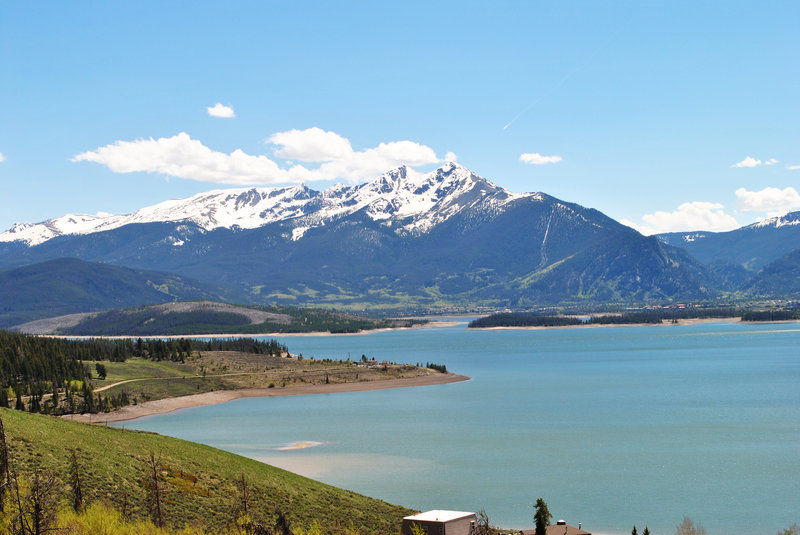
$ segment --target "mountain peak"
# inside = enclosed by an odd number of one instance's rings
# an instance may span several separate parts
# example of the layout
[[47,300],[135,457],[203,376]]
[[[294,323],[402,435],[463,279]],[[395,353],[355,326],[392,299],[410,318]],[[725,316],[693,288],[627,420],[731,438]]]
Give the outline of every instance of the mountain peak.
[[386,172],[370,181],[352,186],[337,184],[320,193],[303,184],[281,187],[260,187],[221,189],[200,193],[184,199],[167,200],[126,215],[67,215],[36,224],[18,223],[0,235],[0,242],[21,242],[34,246],[61,235],[94,233],[136,223],[169,222],[191,222],[206,230],[221,228],[255,228],[281,221],[294,221],[293,225],[299,228],[310,228],[363,209],[372,220],[388,222],[398,219],[400,224],[392,227],[398,232],[422,233],[465,209],[489,202],[495,211],[509,201],[528,194],[513,194],[454,162],[448,162],[433,171],[425,173],[404,165]]
[[800,211],[793,211],[795,212],[790,212],[782,216],[767,218],[748,226],[754,228],[772,227],[777,228],[792,225],[800,225]]

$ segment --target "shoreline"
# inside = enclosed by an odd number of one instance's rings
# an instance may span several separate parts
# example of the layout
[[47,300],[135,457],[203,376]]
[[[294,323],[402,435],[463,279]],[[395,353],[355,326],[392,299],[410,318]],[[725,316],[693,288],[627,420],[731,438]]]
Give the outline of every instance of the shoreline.
[[[477,330],[527,330],[550,329],[571,329],[621,327],[670,326],[691,325],[705,323],[742,323],[740,317],[735,316],[727,318],[697,318],[679,319],[677,323],[666,322],[658,323],[622,323],[569,325],[551,326],[507,326],[485,327],[473,327],[469,329]],[[745,322],[748,323],[765,323],[763,322]],[[789,320],[793,322],[798,320]],[[776,323],[774,322],[765,322],[768,323]]]
[[215,391],[150,401],[135,405],[130,405],[108,413],[63,415],[62,418],[85,423],[105,424],[131,420],[147,416],[167,413],[182,409],[223,403],[243,398],[260,397],[278,397],[298,395],[324,394],[367,391],[420,386],[429,386],[466,381],[471,378],[461,375],[449,373],[445,374],[427,375],[407,378],[331,384],[312,384],[273,388],[263,388]]
[[230,338],[267,338],[310,336],[314,337],[329,336],[358,336],[381,332],[424,329],[438,327],[450,327],[465,324],[465,322],[453,321],[433,322],[407,327],[390,327],[377,329],[363,330],[347,333],[334,333],[327,331],[319,331],[284,333],[280,332],[264,333],[193,334],[173,335],[77,335],[41,334],[36,336],[77,340],[106,339],[135,339],[139,338],[146,339],[192,339],[215,338],[219,339]]
[[551,329],[573,329],[596,328],[627,327],[644,327],[651,326],[655,327],[666,326],[680,326],[711,323],[724,323],[754,325],[779,324],[800,323],[798,319],[766,321],[742,321],[739,316],[724,318],[694,318],[678,319],[676,324],[669,321],[662,321],[662,323],[628,323],[590,324],[547,326],[506,326],[484,327],[470,327],[471,330],[528,330]]

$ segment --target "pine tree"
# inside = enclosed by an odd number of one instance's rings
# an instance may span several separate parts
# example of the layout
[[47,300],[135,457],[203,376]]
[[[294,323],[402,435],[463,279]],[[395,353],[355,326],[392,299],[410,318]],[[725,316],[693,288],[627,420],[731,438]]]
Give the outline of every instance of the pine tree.
[[549,525],[552,519],[552,515],[549,511],[547,504],[542,498],[538,498],[534,506],[536,510],[534,516],[534,520],[536,532],[536,535],[545,535],[547,526]]

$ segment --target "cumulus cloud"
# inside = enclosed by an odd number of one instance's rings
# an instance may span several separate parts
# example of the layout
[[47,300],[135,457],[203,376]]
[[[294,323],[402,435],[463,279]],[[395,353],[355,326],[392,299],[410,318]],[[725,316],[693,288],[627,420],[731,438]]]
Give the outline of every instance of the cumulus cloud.
[[317,127],[313,127],[305,130],[293,129],[289,131],[273,134],[267,142],[281,147],[274,152],[277,156],[286,159],[308,162],[318,162],[331,161],[344,158],[353,153],[352,147],[349,140],[331,131],[325,131]]
[[540,165],[551,163],[557,163],[562,161],[562,157],[557,155],[549,156],[544,156],[538,153],[524,153],[520,155],[519,160],[527,164]]
[[228,154],[210,149],[184,132],[168,138],[121,141],[76,155],[71,161],[76,162],[87,161],[99,163],[118,173],[140,172],[159,173],[176,177],[201,181],[240,185],[267,184],[341,179],[353,182],[372,178],[388,170],[403,165],[416,166],[440,162],[432,148],[410,141],[397,141],[380,144],[376,147],[358,151],[353,150],[349,140],[333,132],[327,132],[315,127],[305,130],[293,130],[275,134],[267,141],[276,146],[275,155],[281,158],[321,164],[316,169],[298,164],[283,167],[266,155],[250,155],[239,149]]
[[445,156],[444,160],[448,162],[457,162],[458,157],[457,156],[454,152],[447,152]]
[[752,156],[747,156],[745,159],[732,165],[731,167],[742,168],[748,168],[757,167],[763,165],[769,166],[777,164],[778,160],[774,158],[770,158],[765,161],[751,157]]
[[0,154],[0,162],[4,162],[6,159],[6,158],[1,152]]
[[235,118],[234,108],[230,106],[226,106],[218,102],[213,106],[207,108],[208,115],[213,117],[222,118]]
[[748,155],[745,159],[739,162],[732,165],[732,167],[743,168],[747,168],[756,167],[762,164],[762,161],[754,158]]
[[191,139],[187,133],[183,132],[173,137],[155,139],[151,138],[132,141],[118,141],[112,144],[79,154],[72,158],[73,162],[89,161],[105,165],[112,171],[118,173],[140,172],[161,173],[176,177],[209,182],[217,182],[231,184],[243,184],[278,181],[288,181],[289,171],[281,170],[277,164],[265,156],[255,156],[249,155],[238,149],[229,154],[213,151],[197,140]]
[[669,232],[679,232],[700,230],[705,231],[725,231],[735,229],[741,226],[733,216],[725,213],[723,204],[699,201],[682,203],[675,211],[669,212],[660,211],[642,216],[643,224],[639,224],[626,220],[621,220],[622,223],[633,228],[646,235]]
[[787,187],[783,189],[772,187],[768,187],[758,191],[749,191],[744,188],[739,188],[735,192],[741,210],[746,211],[766,212],[771,216],[778,215],[782,215],[791,210],[800,208],[800,194],[794,187]]
[[788,171],[789,170],[800,170],[800,165],[791,165],[787,166]]

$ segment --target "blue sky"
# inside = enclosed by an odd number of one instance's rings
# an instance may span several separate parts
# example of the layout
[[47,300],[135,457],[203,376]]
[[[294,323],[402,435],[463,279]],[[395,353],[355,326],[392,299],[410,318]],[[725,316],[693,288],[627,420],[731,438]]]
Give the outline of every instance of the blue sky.
[[723,230],[800,207],[800,3],[794,2],[346,2],[75,2],[5,2],[0,5],[0,193],[4,200],[0,230],[20,221],[36,222],[70,213],[127,213],[157,202],[218,188],[303,182],[318,190],[337,182],[361,182],[405,161],[427,171],[450,158],[511,191],[540,191],[596,209],[647,231]]

